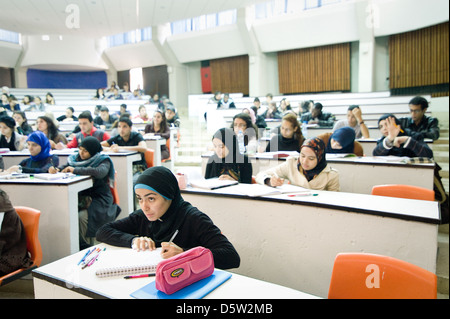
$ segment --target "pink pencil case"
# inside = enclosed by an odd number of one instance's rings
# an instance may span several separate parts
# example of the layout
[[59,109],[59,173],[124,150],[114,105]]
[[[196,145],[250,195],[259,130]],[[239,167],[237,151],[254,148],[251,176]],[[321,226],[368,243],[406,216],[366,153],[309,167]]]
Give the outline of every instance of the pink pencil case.
[[214,262],[212,254],[209,249],[199,246],[186,251],[182,253],[162,261],[157,265],[155,281],[155,288],[167,294],[171,294],[193,283],[210,276],[214,271]]

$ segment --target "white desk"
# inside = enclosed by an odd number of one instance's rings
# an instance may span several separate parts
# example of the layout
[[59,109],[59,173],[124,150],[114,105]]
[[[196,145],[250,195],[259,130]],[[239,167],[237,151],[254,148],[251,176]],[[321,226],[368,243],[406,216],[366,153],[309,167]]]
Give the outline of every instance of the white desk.
[[39,237],[43,253],[43,265],[79,251],[78,203],[78,193],[93,186],[91,177],[85,176],[77,176],[72,178],[50,181],[43,180],[35,178],[33,179],[0,180],[0,188],[6,192],[14,206],[27,206],[40,210],[41,214],[39,228]]
[[[134,211],[133,180],[133,162],[142,160],[140,153],[134,151],[132,152],[120,152],[116,153],[112,152],[107,152],[113,161],[114,167],[117,173],[117,188],[119,196],[120,204],[122,211],[118,218],[122,218]],[[14,165],[18,165],[23,159],[29,158],[30,155],[28,150],[20,152],[14,151],[2,155],[6,169]],[[67,160],[69,156],[75,153],[78,149],[66,149],[52,152],[59,156],[60,166],[67,164]]]
[[166,145],[166,139],[154,136],[144,136],[144,140],[146,141],[147,147],[154,150],[154,166],[160,166],[161,164],[161,147],[162,145]]
[[182,190],[183,198],[208,215],[235,247],[241,258],[241,266],[235,271],[239,274],[285,286],[321,297],[326,299],[335,256],[341,252],[362,252],[386,255],[410,262],[433,272],[436,271],[437,242],[439,211],[439,204],[435,202],[402,199],[368,195],[320,191],[318,196],[296,197],[292,198],[282,195],[254,198],[236,194],[232,186],[213,191],[195,190]]
[[[95,262],[92,266],[82,270],[77,264],[84,254],[84,250],[39,268],[33,271],[34,290],[36,299],[92,298],[102,298],[129,299],[131,293],[151,282],[154,281],[154,277],[142,278],[126,280],[121,276],[102,278],[97,278],[95,274]],[[231,278],[205,297],[205,299],[241,299],[245,298],[254,299],[286,299],[290,298],[297,299],[315,299],[318,297],[305,293],[296,290],[233,273]],[[98,247],[106,246],[109,249],[125,249],[102,244]]]
[[[422,187],[433,190],[434,172],[435,163],[410,164],[406,164],[383,160],[383,157],[367,157],[338,158],[327,159],[329,165],[334,168],[339,172],[340,182],[340,191],[352,193],[371,194],[372,186],[386,184],[404,184]],[[275,159],[269,159],[255,156],[251,158],[254,177],[260,172],[279,165],[285,161],[285,158]],[[202,174],[204,175],[207,163],[210,153],[202,155]]]

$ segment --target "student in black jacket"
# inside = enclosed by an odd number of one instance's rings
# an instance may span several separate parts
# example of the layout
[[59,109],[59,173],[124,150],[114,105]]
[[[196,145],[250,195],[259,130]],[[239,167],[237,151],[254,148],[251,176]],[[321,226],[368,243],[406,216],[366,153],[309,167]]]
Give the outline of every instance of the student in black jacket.
[[[177,180],[170,170],[162,166],[156,166],[148,169],[139,177],[135,186],[135,192],[141,208],[122,219],[104,225],[97,232],[97,240],[111,245],[123,247],[131,247],[138,250],[153,250],[157,247],[162,247],[161,254],[163,258],[169,258],[197,246],[202,246],[211,250],[214,259],[215,267],[223,269],[235,268],[240,266],[240,257],[233,246],[208,216],[200,211],[182,198]],[[172,243],[168,243],[172,236],[177,230],[178,232]]]

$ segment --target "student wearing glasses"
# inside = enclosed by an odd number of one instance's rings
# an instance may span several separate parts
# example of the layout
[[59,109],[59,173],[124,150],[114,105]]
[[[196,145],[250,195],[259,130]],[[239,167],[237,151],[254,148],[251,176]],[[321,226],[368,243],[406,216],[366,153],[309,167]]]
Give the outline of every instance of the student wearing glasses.
[[404,117],[399,119],[400,125],[405,131],[407,135],[411,136],[419,140],[423,140],[424,138],[428,138],[433,140],[437,140],[440,135],[440,130],[438,124],[438,119],[431,117],[425,115],[429,105],[427,100],[420,96],[415,96],[409,103],[409,110],[412,117]]

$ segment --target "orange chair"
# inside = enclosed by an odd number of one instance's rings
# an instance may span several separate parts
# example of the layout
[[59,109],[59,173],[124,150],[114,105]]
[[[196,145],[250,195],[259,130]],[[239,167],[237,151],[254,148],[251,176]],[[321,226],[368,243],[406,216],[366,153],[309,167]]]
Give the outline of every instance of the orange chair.
[[41,245],[38,237],[39,227],[40,211],[29,207],[17,206],[15,209],[21,219],[25,229],[27,244],[27,248],[30,254],[30,257],[33,263],[30,267],[26,268],[22,268],[1,277],[0,278],[0,286],[5,285],[30,273],[34,269],[40,266],[43,257]]
[[119,196],[117,188],[117,172],[115,172],[115,174],[114,187],[110,187],[110,190],[113,197],[113,203],[114,203],[119,206],[120,204]]
[[420,187],[408,185],[395,184],[391,185],[381,185],[373,186],[372,191],[372,195],[403,198],[412,199],[434,201],[435,199],[435,195],[434,190],[432,190]]
[[437,276],[433,273],[410,263],[395,258],[373,254],[361,253],[339,253],[335,259],[328,294],[329,299],[437,299]]
[[163,163],[171,160],[170,144],[170,138],[166,140],[166,146],[169,151],[169,158],[165,159],[162,159],[161,162]]
[[144,153],[146,164],[147,164],[147,168],[153,167],[154,165],[154,150],[150,149],[146,149],[148,150]]

